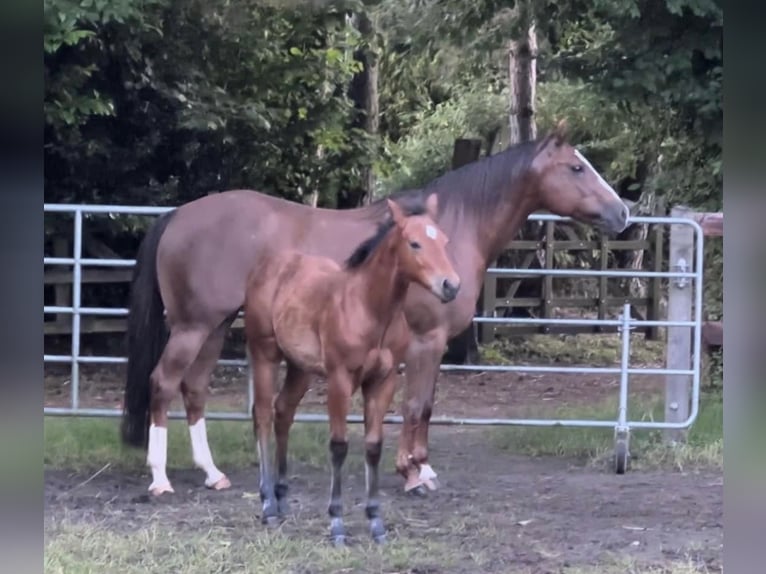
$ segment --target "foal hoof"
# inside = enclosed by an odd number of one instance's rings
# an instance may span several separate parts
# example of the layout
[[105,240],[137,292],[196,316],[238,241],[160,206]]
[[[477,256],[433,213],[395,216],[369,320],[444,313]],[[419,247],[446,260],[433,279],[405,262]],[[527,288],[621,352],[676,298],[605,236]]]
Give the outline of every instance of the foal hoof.
[[230,480],[224,475],[224,476],[214,483],[212,484],[206,484],[206,488],[213,490],[218,491],[230,488],[231,484]]
[[433,479],[426,480],[422,483],[428,490],[433,491],[437,490],[441,486],[440,483],[437,478],[433,478]]
[[378,544],[384,544],[386,540],[386,530],[384,525],[382,519],[378,517],[371,520],[370,523],[370,534],[374,542]]

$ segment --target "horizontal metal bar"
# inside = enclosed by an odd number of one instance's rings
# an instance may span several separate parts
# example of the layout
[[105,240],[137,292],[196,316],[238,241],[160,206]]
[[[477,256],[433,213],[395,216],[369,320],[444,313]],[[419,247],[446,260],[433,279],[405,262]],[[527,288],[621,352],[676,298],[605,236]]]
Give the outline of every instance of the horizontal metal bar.
[[[616,428],[617,422],[609,420],[549,419],[498,419],[447,417],[433,417],[429,425],[446,426],[518,426],[586,428]],[[117,418],[122,416],[122,411],[117,409],[82,408],[75,410],[65,407],[44,407],[44,415],[52,416],[92,418],[97,417]],[[686,428],[693,424],[693,419],[678,423],[667,423],[659,421],[628,421],[627,426],[632,429],[655,429]],[[210,412],[205,413],[205,419],[237,422],[237,421],[252,421],[250,413],[240,412]],[[295,422],[314,423],[326,423],[330,421],[325,413],[296,413]],[[384,418],[384,424],[401,424],[403,419],[400,415],[389,415]],[[364,422],[363,415],[347,415],[347,422],[351,424],[360,424]],[[180,420],[186,419],[186,413],[179,411],[168,412],[169,419]]]
[[[499,372],[546,373],[604,374],[620,374],[620,367],[573,367],[526,365],[469,365],[441,364],[440,370],[445,371]],[[694,370],[637,367],[628,369],[628,374],[645,375],[694,375]],[[127,364],[127,358],[110,356],[80,356],[77,361],[81,364]],[[69,363],[73,358],[69,355],[44,355],[44,363]],[[222,359],[217,362],[217,366],[248,367],[247,361],[242,359]]]
[[98,214],[107,214],[111,213],[120,214],[149,215],[159,215],[175,209],[177,207],[143,206],[111,205],[70,204],[57,204],[49,203],[44,205],[44,212],[57,213],[74,213],[78,211],[83,213]]
[[[80,265],[84,267],[90,266],[107,267],[114,267],[127,268],[135,266],[135,259],[111,259],[89,258],[82,258],[80,261]],[[44,265],[70,266],[75,264],[75,258],[57,257],[44,257]]]
[[[574,319],[554,318],[550,319],[538,318],[491,317],[473,317],[473,323],[515,324],[554,325],[593,326],[620,326],[622,322],[616,319]],[[127,316],[130,310],[126,308],[81,307],[79,311],[82,316]],[[697,324],[693,321],[675,321],[631,320],[630,325],[636,328],[655,326],[693,327]],[[74,311],[72,307],[62,306],[44,306],[44,313],[55,314],[72,314]],[[240,311],[238,317],[245,315]]]
[[505,268],[491,267],[486,270],[487,274],[502,276],[513,276],[524,275],[528,276],[589,277],[604,277],[619,278],[623,277],[634,278],[695,278],[700,274],[697,272],[667,272],[645,271],[619,270],[592,270],[570,269],[535,269],[535,270],[516,268]]
[[[473,323],[497,323],[520,324],[549,325],[601,326],[620,326],[623,321],[616,319],[574,319],[552,318],[548,319],[540,318],[489,317],[474,317]],[[664,326],[693,327],[697,324],[693,321],[630,320],[630,326],[636,328],[654,326]]]
[[[176,207],[144,206],[113,205],[64,204],[46,203],[44,207],[44,212],[51,213],[69,213],[73,214],[79,211],[84,214],[110,214],[159,215],[178,208]],[[628,225],[637,223],[654,224],[670,224],[687,225],[693,227],[700,237],[704,236],[704,232],[699,223],[692,219],[664,216],[631,216],[628,220]],[[548,213],[533,213],[528,216],[528,221],[576,222],[570,217],[564,217]]]
[[[91,316],[95,315],[102,316],[127,316],[129,311],[127,308],[112,308],[90,307],[81,307],[79,310],[79,315],[86,316]],[[75,310],[71,307],[59,306],[44,306],[43,312],[53,314],[73,314]]]

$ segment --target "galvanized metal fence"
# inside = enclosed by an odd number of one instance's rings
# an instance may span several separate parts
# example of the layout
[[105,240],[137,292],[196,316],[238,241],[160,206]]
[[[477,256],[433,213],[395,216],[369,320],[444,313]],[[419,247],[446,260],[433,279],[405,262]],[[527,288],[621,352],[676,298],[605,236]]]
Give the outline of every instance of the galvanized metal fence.
[[[633,217],[630,222],[692,227],[694,241],[694,265],[672,263],[670,272],[621,270],[537,269],[489,268],[487,274],[510,276],[538,274],[557,277],[662,278],[675,279],[679,284],[693,281],[694,293],[691,313],[692,321],[638,320],[632,318],[629,304],[625,304],[621,317],[612,319],[563,319],[475,317],[474,323],[524,323],[540,325],[580,325],[617,327],[621,338],[620,367],[595,367],[520,365],[441,365],[441,371],[462,371],[543,373],[612,374],[620,376],[618,411],[614,420],[558,419],[465,418],[445,416],[431,418],[432,425],[526,426],[547,427],[591,427],[612,428],[615,433],[615,469],[619,474],[625,471],[629,455],[629,434],[631,429],[686,429],[696,420],[699,410],[700,365],[702,313],[703,230],[694,220],[680,217]],[[80,351],[80,324],[82,316],[127,316],[128,308],[82,307],[82,269],[89,266],[114,267],[132,267],[136,260],[120,259],[93,259],[83,257],[82,247],[83,227],[86,214],[159,215],[174,208],[111,205],[83,205],[44,204],[44,212],[69,214],[74,217],[73,257],[44,257],[44,265],[68,266],[73,268],[72,306],[44,306],[44,313],[72,315],[71,353],[66,355],[44,355],[44,363],[62,363],[71,365],[71,403],[69,407],[44,407],[44,414],[53,416],[118,417],[122,412],[117,409],[84,408],[80,406],[79,383],[79,369],[82,364],[124,364],[128,359],[117,356],[83,356]],[[692,378],[689,417],[680,421],[628,421],[629,375],[663,375],[670,377],[686,376]],[[692,352],[690,369],[630,367],[630,330],[648,327],[692,328]],[[224,420],[250,420],[250,408],[244,412],[207,412],[206,418]],[[299,413],[295,420],[301,422],[324,422],[328,420],[325,414]],[[529,219],[541,221],[565,221],[569,219],[551,215],[534,214]],[[219,365],[245,367],[247,360],[222,360]],[[387,416],[384,422],[398,424],[402,422],[401,416]],[[364,420],[358,415],[349,415],[349,423],[360,423]],[[185,418],[183,412],[170,412],[171,418]],[[249,405],[252,405],[252,386],[248,384]]]

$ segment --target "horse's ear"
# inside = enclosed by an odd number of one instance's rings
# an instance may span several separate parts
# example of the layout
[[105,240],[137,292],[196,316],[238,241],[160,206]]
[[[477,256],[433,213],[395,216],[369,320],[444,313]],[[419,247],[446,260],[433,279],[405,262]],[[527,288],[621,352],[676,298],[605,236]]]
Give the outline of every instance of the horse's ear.
[[568,133],[569,129],[567,119],[561,119],[557,124],[552,134],[556,146],[560,146],[567,141]]
[[432,219],[436,219],[438,215],[438,210],[439,206],[438,201],[438,197],[436,193],[431,193],[433,194],[429,195],[425,203],[426,211]]
[[405,216],[400,206],[394,201],[388,198],[386,200],[394,222],[398,225],[402,225],[401,224],[405,218]]

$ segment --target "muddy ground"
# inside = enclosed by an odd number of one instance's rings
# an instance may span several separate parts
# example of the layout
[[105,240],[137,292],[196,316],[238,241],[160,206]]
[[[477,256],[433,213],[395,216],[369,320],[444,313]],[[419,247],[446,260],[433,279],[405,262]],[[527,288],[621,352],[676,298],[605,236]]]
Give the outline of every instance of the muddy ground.
[[[431,432],[431,457],[443,487],[424,499],[403,494],[399,477],[387,472],[382,479],[384,511],[391,539],[441,541],[454,552],[448,567],[435,555],[427,572],[512,572],[523,567],[532,572],[559,572],[568,566],[595,565],[611,556],[659,566],[674,560],[691,561],[705,571],[719,571],[722,554],[722,473],[716,470],[676,471],[633,471],[619,477],[608,468],[565,459],[520,457],[496,450],[482,429],[434,427]],[[202,515],[236,531],[258,528],[257,468],[229,473],[234,487],[222,493],[202,489],[199,471],[173,471],[171,478],[177,493],[157,501],[146,496],[147,476],[104,472],[83,485],[88,476],[75,475],[64,470],[47,470],[45,476],[45,512],[48,525],[63,517],[72,522],[97,522],[114,531],[132,530],[154,520],[176,529],[192,529]],[[469,373],[441,375],[435,415],[496,416],[526,414],[540,407],[592,404],[617,394],[617,377]],[[323,469],[296,466],[292,469],[291,496],[293,516],[281,527],[292,536],[325,537],[328,473]],[[82,389],[84,406],[120,407],[122,370],[84,366]],[[213,384],[213,404],[223,408],[244,409],[244,374],[240,369],[219,369]],[[363,508],[364,473],[355,472],[345,482],[346,516],[352,539],[366,536]],[[68,404],[67,370],[50,367],[46,376],[46,405]],[[325,387],[319,383],[307,395],[301,411],[322,411]],[[661,379],[635,376],[634,388],[637,394],[649,394],[661,388]],[[387,457],[393,457],[397,427],[387,427]],[[362,456],[352,448],[351,456]]]
[[[678,472],[636,471],[619,477],[609,471],[559,459],[531,459],[497,454],[476,430],[435,429],[432,441],[433,459],[442,479],[442,488],[423,499],[402,494],[400,478],[388,473],[382,479],[384,511],[391,540],[404,538],[443,542],[453,551],[448,568],[434,555],[429,572],[477,572],[476,555],[482,555],[482,572],[530,571],[555,573],[568,566],[595,565],[614,558],[649,565],[661,565],[674,561],[693,562],[703,571],[719,571],[722,554],[722,475],[715,471]],[[157,500],[146,495],[147,477],[103,473],[82,486],[85,477],[58,470],[45,472],[45,512],[47,521],[65,516],[71,522],[88,521],[119,532],[133,530],[154,521],[166,528],[193,529],[202,517],[214,517],[213,521],[243,535],[258,526],[257,469],[230,473],[233,485],[229,491],[212,492],[203,488],[199,471],[175,471],[171,473],[176,493]],[[322,469],[293,467],[290,496],[292,517],[281,527],[292,536],[325,538],[328,474]],[[352,544],[365,537],[363,473],[351,473],[345,482],[346,521]]]

